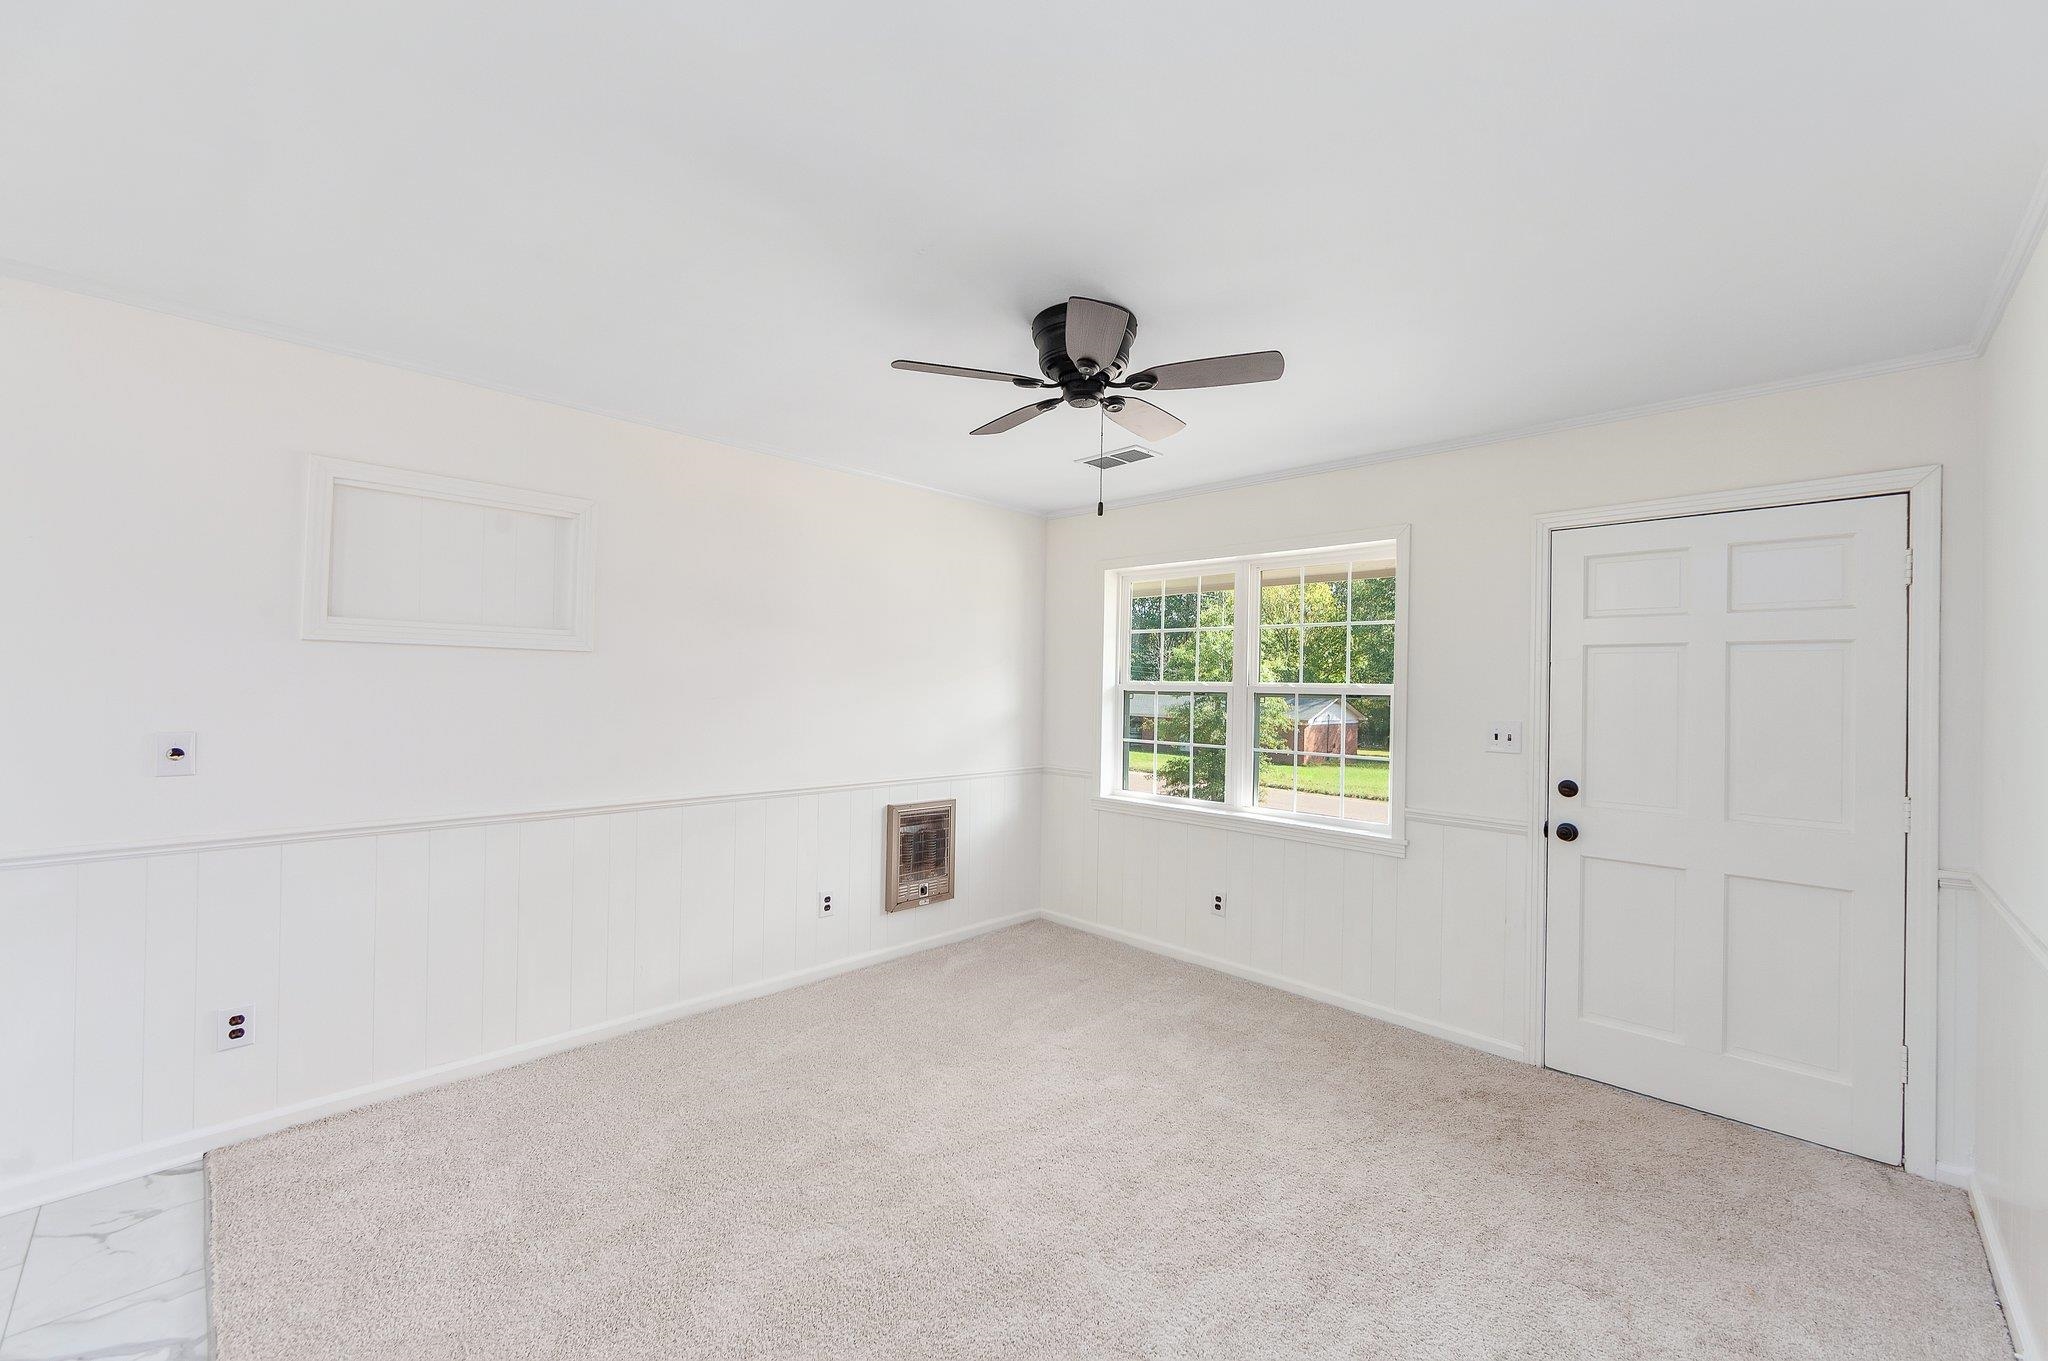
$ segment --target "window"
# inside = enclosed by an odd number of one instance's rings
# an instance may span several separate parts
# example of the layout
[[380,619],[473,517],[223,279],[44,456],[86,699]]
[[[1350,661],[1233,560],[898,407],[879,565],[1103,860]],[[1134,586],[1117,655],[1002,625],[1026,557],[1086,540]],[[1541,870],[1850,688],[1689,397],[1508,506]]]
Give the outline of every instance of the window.
[[1396,826],[1398,801],[1399,607],[1398,538],[1350,547],[1117,573],[1113,625],[1118,666],[1110,723],[1115,746],[1109,792],[1118,797],[1390,836]]

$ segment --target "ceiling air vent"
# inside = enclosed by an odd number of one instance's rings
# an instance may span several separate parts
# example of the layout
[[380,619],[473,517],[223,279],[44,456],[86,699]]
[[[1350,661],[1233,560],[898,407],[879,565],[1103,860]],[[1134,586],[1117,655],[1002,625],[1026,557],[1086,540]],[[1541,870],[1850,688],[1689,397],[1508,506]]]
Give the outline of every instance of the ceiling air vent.
[[884,910],[892,912],[953,899],[957,880],[955,860],[955,800],[889,806],[885,857],[888,868]]
[[1084,465],[1106,470],[1158,457],[1156,452],[1139,445],[1131,445],[1096,456],[1092,456],[1076,460]]

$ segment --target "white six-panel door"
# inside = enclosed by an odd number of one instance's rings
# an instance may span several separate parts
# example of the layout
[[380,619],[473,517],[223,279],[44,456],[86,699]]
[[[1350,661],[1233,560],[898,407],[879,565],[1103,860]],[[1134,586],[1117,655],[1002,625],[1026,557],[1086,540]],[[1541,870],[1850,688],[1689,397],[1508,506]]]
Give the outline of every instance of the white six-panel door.
[[1570,530],[1552,534],[1552,626],[1545,1052],[1550,1066],[1880,1160],[1901,1162],[1906,819],[1907,497],[1895,495]]

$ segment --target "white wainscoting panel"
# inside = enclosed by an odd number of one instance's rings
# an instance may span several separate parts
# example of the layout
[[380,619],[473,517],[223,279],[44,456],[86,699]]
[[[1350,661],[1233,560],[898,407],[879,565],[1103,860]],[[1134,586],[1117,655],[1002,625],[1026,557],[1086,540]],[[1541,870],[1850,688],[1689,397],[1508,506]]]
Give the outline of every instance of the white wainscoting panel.
[[2048,1227],[2048,947],[1989,886],[1973,877],[1977,960],[1973,1203],[2018,1355],[2032,1361],[2048,1358]]
[[[0,1214],[169,1165],[239,1138],[959,937],[1038,912],[1039,774],[1012,772],[923,782],[270,840],[264,843],[140,853],[0,868],[0,1117]],[[959,800],[960,882],[953,901],[886,916],[880,911],[886,805],[943,798]],[[253,1012],[256,1044],[216,1051],[210,1015],[234,1007]],[[832,919],[816,912],[822,891],[836,897]]]
[[[1971,874],[1944,869],[1939,880],[1937,937],[1936,1108],[1936,1179],[1950,1185],[1968,1188],[1974,1156],[1977,1002],[1977,940],[1979,908]],[[1916,1057],[1910,1066],[1923,1068]]]
[[[1213,828],[1097,807],[1094,776],[1048,770],[1044,778],[1044,908],[1051,918],[1506,1056],[1527,1057],[1528,837],[1470,819],[1436,822],[1410,809],[1405,857],[1353,851],[1232,828]],[[1226,911],[1217,918],[1209,903],[1219,889],[1226,894]]]

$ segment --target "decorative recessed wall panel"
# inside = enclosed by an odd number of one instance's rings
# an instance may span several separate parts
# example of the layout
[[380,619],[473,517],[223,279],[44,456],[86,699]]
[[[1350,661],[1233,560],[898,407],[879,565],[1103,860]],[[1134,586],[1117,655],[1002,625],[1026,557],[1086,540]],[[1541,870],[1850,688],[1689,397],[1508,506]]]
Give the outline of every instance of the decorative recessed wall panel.
[[311,639],[519,648],[586,650],[592,646],[593,545],[589,501],[535,491],[316,457],[310,470],[302,636]]

